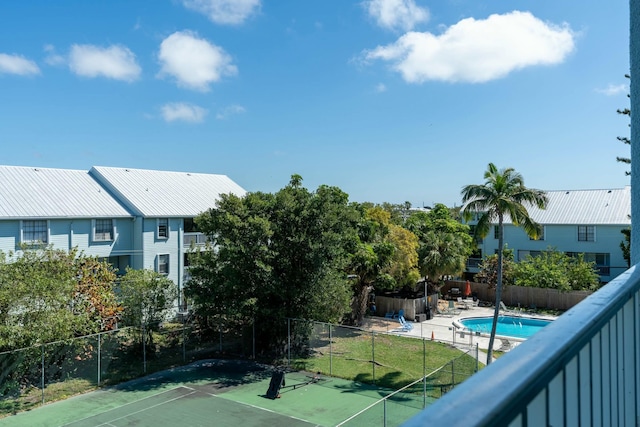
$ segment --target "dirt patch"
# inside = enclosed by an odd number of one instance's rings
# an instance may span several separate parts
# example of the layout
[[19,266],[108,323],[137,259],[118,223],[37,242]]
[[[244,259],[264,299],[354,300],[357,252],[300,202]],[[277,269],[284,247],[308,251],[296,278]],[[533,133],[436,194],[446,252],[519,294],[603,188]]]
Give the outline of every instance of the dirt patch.
[[395,320],[379,317],[368,317],[364,319],[361,328],[367,330],[371,330],[379,332],[386,332],[397,328],[399,324],[397,320]]

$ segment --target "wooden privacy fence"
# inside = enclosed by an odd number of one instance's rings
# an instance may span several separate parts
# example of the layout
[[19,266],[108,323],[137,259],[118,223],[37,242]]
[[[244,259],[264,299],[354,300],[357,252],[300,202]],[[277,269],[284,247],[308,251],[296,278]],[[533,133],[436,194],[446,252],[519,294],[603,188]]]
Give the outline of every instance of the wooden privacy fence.
[[[593,292],[591,291],[577,291],[561,292],[555,289],[514,286],[510,285],[503,288],[502,301],[509,306],[519,306],[523,308],[542,308],[558,310],[568,310],[583,300]],[[495,288],[489,288],[488,284],[484,283],[480,283],[470,282],[472,294],[476,294],[481,301],[495,302]],[[455,281],[446,281],[441,291],[441,295],[446,295],[448,290],[453,287],[456,287],[463,291],[466,285],[466,281]]]

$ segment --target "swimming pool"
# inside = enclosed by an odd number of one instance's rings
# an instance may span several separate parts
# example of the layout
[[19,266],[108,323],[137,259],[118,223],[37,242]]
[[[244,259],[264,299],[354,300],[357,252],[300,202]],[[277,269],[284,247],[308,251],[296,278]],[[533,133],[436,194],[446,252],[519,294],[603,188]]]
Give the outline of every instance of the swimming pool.
[[[497,325],[496,336],[502,336],[513,337],[523,339],[527,339],[553,321],[535,318],[512,316],[500,316]],[[474,317],[472,318],[465,318],[459,320],[463,327],[474,332],[485,334],[490,334],[492,325],[493,317]]]

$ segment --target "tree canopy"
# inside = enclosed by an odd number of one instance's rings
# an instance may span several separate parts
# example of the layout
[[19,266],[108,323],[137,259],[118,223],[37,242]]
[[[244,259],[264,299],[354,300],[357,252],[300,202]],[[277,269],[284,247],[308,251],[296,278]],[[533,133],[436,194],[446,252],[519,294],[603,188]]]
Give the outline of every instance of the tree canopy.
[[8,254],[0,252],[0,351],[7,350],[89,334],[112,328],[114,324],[114,318],[121,310],[114,291],[115,274],[109,265],[94,258],[85,256],[74,249],[68,252],[50,247],[36,248],[23,247],[19,254],[13,253]]
[[462,274],[466,267],[466,262],[474,247],[473,239],[470,234],[469,226],[461,223],[455,219],[451,210],[443,204],[436,204],[430,212],[414,212],[406,222],[406,227],[417,235],[419,243],[418,253],[419,257],[419,267],[421,275],[427,278],[432,285],[437,287],[441,284],[445,276],[456,276]]
[[560,291],[583,290],[598,290],[600,283],[598,273],[594,262],[587,262],[582,254],[573,257],[549,247],[548,249],[535,256],[530,256],[513,266],[513,279],[518,286],[523,286],[556,289]]
[[479,218],[476,227],[476,233],[482,237],[487,235],[493,223],[498,222],[498,257],[495,307],[487,359],[487,364],[491,363],[493,346],[499,313],[502,289],[502,277],[503,251],[504,247],[503,224],[507,217],[515,225],[523,228],[530,237],[537,238],[541,231],[541,227],[528,215],[527,206],[536,206],[541,209],[546,208],[548,198],[543,191],[525,187],[523,177],[512,168],[506,168],[499,170],[493,163],[489,163],[484,175],[485,183],[481,185],[470,185],[464,186],[461,192],[464,206],[463,211],[463,217],[467,222],[474,216]]
[[192,277],[187,285],[186,294],[200,313],[241,323],[257,318],[265,340],[283,335],[274,322],[280,322],[287,317],[313,319],[321,321],[340,321],[349,308],[350,295],[346,269],[349,250],[355,246],[358,212],[348,204],[348,196],[337,187],[321,186],[313,193],[301,186],[302,178],[295,174],[288,185],[275,194],[249,193],[242,198],[232,195],[223,195],[215,207],[195,218],[200,229],[210,237],[211,248],[192,254],[190,272]]

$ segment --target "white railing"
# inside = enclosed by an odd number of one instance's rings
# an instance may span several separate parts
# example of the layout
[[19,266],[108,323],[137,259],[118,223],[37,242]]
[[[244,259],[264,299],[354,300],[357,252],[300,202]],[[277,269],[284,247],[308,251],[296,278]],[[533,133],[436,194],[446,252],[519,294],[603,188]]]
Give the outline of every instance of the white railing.
[[640,270],[634,266],[580,303],[522,344],[470,378],[403,425],[409,427],[429,425],[440,426],[507,426],[511,427],[554,426],[640,426]]
[[183,246],[187,248],[193,244],[197,246],[201,246],[206,244],[207,239],[205,234],[200,232],[185,232],[183,240]]

